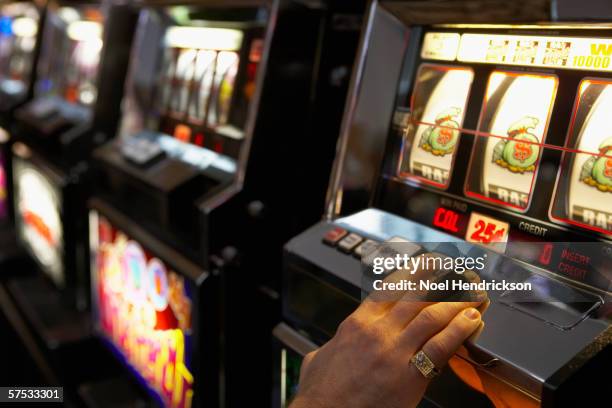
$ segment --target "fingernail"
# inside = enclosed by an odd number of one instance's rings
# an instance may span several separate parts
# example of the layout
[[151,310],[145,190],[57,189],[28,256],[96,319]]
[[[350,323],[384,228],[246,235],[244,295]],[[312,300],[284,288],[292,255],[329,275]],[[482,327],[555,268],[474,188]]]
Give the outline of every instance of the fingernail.
[[480,314],[478,310],[474,308],[469,308],[464,311],[464,315],[469,319],[474,320],[476,320],[480,318]]

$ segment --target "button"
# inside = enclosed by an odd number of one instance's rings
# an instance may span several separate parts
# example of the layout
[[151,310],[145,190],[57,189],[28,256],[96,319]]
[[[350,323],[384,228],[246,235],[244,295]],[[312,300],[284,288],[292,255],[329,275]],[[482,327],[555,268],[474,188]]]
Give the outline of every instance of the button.
[[324,236],[323,238],[323,242],[329,245],[334,246],[345,236],[349,233],[344,229],[339,227],[335,227],[327,232]]
[[353,249],[359,245],[363,239],[360,235],[354,233],[350,233],[345,237],[338,243],[338,247],[342,252],[349,253],[353,251]]
[[368,239],[364,240],[359,246],[356,247],[353,253],[353,255],[359,258],[360,258],[372,251],[378,244],[378,242]]

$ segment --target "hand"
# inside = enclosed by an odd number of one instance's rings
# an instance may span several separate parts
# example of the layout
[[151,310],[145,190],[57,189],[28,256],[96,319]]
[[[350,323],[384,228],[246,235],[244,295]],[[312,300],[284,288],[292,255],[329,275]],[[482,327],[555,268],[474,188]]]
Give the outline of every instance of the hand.
[[339,327],[335,336],[322,347],[306,356],[301,370],[299,391],[290,408],[337,408],[341,407],[362,408],[378,407],[385,408],[402,408],[415,407],[422,398],[429,382],[409,360],[421,349],[426,353],[438,369],[442,368],[467,338],[481,326],[481,314],[476,308],[481,302],[425,303],[402,300],[396,301],[377,301],[368,298]]

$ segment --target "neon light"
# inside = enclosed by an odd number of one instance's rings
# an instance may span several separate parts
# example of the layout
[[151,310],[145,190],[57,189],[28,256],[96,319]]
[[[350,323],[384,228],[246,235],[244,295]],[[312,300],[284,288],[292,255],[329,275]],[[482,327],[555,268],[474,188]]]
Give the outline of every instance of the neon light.
[[92,248],[97,254],[94,270],[94,287],[100,328],[119,352],[138,373],[147,384],[163,401],[166,406],[178,408],[189,408],[192,402],[194,378],[190,368],[191,320],[192,306],[184,278],[169,270],[160,259],[152,257],[136,242],[131,240],[102,217],[95,216],[91,218],[93,227],[99,232],[92,242]]

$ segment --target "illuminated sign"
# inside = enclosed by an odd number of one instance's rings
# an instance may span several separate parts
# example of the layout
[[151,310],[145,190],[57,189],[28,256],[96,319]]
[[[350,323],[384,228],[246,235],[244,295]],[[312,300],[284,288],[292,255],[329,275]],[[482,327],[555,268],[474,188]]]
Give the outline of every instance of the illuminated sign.
[[92,293],[98,327],[121,357],[137,372],[140,378],[167,407],[188,408],[192,404],[194,378],[192,372],[192,305],[193,287],[191,283],[167,267],[165,263],[148,252],[137,242],[133,240],[93,210],[90,214],[90,242],[92,253]]
[[463,34],[453,33],[430,32],[425,35],[421,58],[448,61],[456,60],[464,62],[511,65],[528,65],[534,67],[556,68],[563,69],[585,69],[595,71],[612,72],[611,60],[612,56],[612,39],[600,38],[540,36],[528,35],[483,34],[467,33]]
[[436,210],[434,214],[433,225],[443,229],[450,232],[455,233],[459,231],[459,227],[460,215],[454,211],[439,206]]
[[17,234],[20,240],[27,248],[41,265],[43,269],[57,285],[62,286],[65,280],[63,268],[63,230],[60,216],[61,208],[61,194],[41,170],[29,163],[19,158],[15,157],[13,161],[14,189]]
[[0,153],[0,220],[4,219],[7,215],[7,186],[6,171],[4,165],[4,160],[1,150]]
[[458,33],[434,32],[430,32],[425,34],[421,55],[422,59],[430,59],[450,61],[455,61],[459,47],[461,35]]

